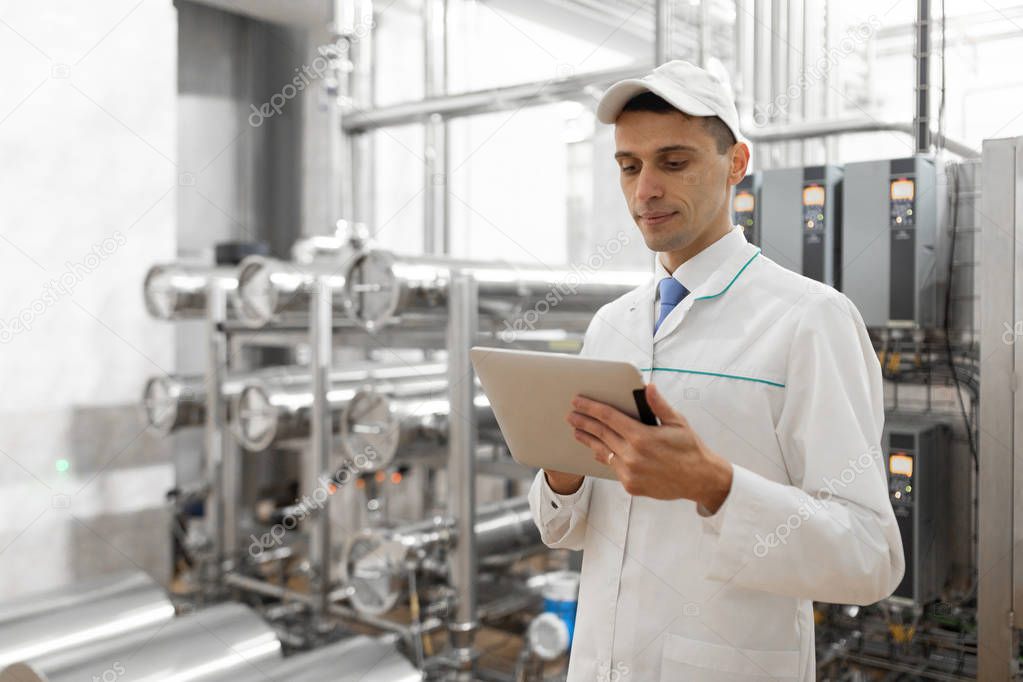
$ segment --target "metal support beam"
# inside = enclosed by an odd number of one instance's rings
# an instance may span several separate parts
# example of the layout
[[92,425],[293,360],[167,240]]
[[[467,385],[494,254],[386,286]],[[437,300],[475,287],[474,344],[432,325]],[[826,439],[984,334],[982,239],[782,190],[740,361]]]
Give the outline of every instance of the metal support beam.
[[671,42],[672,36],[673,0],[656,0],[654,60],[656,65],[660,65],[671,59],[672,53],[672,46]]
[[328,612],[331,581],[329,490],[321,489],[325,484],[323,477],[330,467],[330,456],[333,450],[333,418],[327,394],[330,388],[330,377],[332,349],[332,294],[327,278],[320,277],[310,302],[310,368],[313,386],[312,437],[301,474],[302,499],[323,500],[322,508],[314,509],[308,518],[309,561],[313,572],[314,596],[313,608],[318,615],[323,616]]
[[477,554],[475,530],[476,498],[476,422],[472,417],[475,391],[474,374],[469,355],[478,327],[478,294],[475,278],[459,271],[452,279],[449,303],[448,349],[449,394],[450,408],[448,480],[449,511],[455,519],[458,538],[451,561],[452,584],[456,594],[455,612],[449,626],[451,662],[460,679],[471,680],[475,662],[474,640],[477,628]]
[[[450,253],[448,214],[447,174],[449,150],[446,120],[438,114],[433,114],[426,121],[424,133],[424,188],[424,253],[440,255]],[[424,34],[424,94],[426,98],[443,97],[447,92],[447,0],[424,0],[422,7]]]
[[914,121],[916,154],[925,154],[930,152],[931,142],[930,117],[930,39],[931,21],[930,0],[917,0],[915,60],[915,104]]
[[[207,312],[206,320],[207,350],[205,377],[205,384],[208,388],[204,435],[206,492],[204,508],[208,534],[212,542],[213,570],[213,582],[219,586],[223,575],[226,552],[226,533],[225,512],[235,502],[225,503],[224,468],[224,450],[230,448],[226,409],[221,389],[228,362],[228,342],[220,324],[227,320],[227,292],[218,278],[212,278],[208,281],[206,294]],[[235,519],[234,510],[230,509],[232,523]]]
[[1023,527],[1022,520],[1013,510],[1023,494],[1016,492],[1023,476],[1023,464],[1015,464],[1022,447],[1014,438],[1023,406],[1016,401],[1017,368],[1023,340],[1013,334],[1006,344],[1006,324],[1015,331],[1015,320],[1020,320],[1023,278],[1017,268],[1023,261],[1017,228],[1023,215],[1023,138],[984,141],[981,208],[979,212],[981,244],[981,346],[984,359],[981,366],[979,476],[978,522],[979,526],[978,571],[978,679],[997,681],[1016,679],[1018,646],[1014,618],[1014,574],[1018,569],[1014,537]]
[[[349,74],[351,67],[349,56],[353,32],[352,17],[348,9],[346,0],[333,0],[331,7],[330,37],[332,44],[321,48],[329,64],[328,75],[323,84],[325,106],[327,110],[326,136],[324,142],[328,151],[328,167],[325,179],[328,212],[336,221],[352,209],[353,174],[346,173],[352,159],[351,141],[342,133],[343,114],[349,97]],[[328,233],[333,225],[324,225],[321,233]]]
[[[356,34],[350,42],[350,57],[352,68],[349,91],[351,105],[360,110],[372,109],[374,93],[373,29],[375,25],[373,0],[358,0],[354,8]],[[348,169],[358,169],[358,172],[348,172],[351,188],[351,204],[345,207],[348,213],[344,215],[354,222],[375,226],[374,198],[375,194],[375,166],[376,160],[373,136],[367,133],[350,136],[348,141],[351,164]],[[340,0],[347,3],[352,0]]]

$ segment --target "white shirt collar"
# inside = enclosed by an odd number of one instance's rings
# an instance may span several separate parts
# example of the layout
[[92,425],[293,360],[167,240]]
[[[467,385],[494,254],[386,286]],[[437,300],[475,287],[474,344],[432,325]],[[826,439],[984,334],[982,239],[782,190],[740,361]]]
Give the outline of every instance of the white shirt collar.
[[730,231],[676,268],[674,272],[669,273],[657,255],[657,260],[659,267],[658,271],[666,275],[670,274],[684,286],[690,293],[702,285],[740,249],[747,243],[741,227],[734,225]]

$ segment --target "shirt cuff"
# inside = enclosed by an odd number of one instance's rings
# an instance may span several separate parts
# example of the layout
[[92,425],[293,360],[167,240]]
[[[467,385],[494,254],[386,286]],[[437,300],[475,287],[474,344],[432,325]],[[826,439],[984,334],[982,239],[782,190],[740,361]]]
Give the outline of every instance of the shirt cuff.
[[583,481],[578,490],[570,494],[564,495],[555,492],[548,483],[544,472],[541,468],[537,475],[540,479],[541,503],[542,515],[545,521],[563,510],[570,510],[575,504],[581,500],[587,488],[590,484],[590,477],[584,477]]
[[703,518],[703,527],[705,531],[715,534],[719,534],[725,519],[728,513],[728,508],[733,505],[731,501],[735,496],[735,476],[734,471],[736,467],[733,465],[733,476],[732,485],[728,492],[725,499],[719,507],[716,512],[712,512],[701,503],[696,503],[698,515]]
[[587,479],[584,478],[577,491],[568,495],[563,495],[560,493],[555,493],[554,490],[547,481],[547,476],[541,468],[540,473],[543,479],[543,491],[548,503],[555,509],[559,509],[563,507],[570,507],[577,502],[582,496],[582,491],[586,486]]
[[714,534],[719,534],[724,523],[731,501],[735,497],[734,490],[734,472],[733,474],[733,483],[732,487],[723,503],[719,507],[717,511],[713,513],[701,503],[697,503],[697,513],[702,517],[703,525],[705,530]]

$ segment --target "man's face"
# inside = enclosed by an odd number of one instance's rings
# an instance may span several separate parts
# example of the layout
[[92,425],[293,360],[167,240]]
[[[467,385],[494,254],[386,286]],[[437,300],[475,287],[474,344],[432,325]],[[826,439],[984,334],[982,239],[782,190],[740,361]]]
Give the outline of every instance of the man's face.
[[649,249],[658,252],[680,250],[690,245],[707,229],[713,229],[714,221],[727,206],[733,153],[719,154],[714,138],[700,119],[673,112],[626,111],[620,115],[615,126],[616,160],[620,168],[620,182],[630,211]]

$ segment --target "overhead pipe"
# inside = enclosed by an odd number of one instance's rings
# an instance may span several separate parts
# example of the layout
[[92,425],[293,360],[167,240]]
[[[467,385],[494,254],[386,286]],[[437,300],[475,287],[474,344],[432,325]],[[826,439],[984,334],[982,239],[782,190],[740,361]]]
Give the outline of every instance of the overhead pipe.
[[[753,142],[764,144],[792,140],[822,137],[830,137],[851,134],[891,131],[914,135],[915,129],[912,124],[870,119],[843,119],[836,120],[752,128],[745,136]],[[968,145],[934,133],[935,144],[963,158],[980,158],[980,152]]]
[[536,106],[573,99],[593,101],[602,87],[623,79],[643,76],[651,67],[647,64],[623,68],[579,74],[563,78],[435,97],[364,111],[353,110],[345,115],[342,125],[345,131],[351,134],[379,128],[428,122],[431,116],[435,114],[447,119],[506,111],[513,111],[526,106]]

